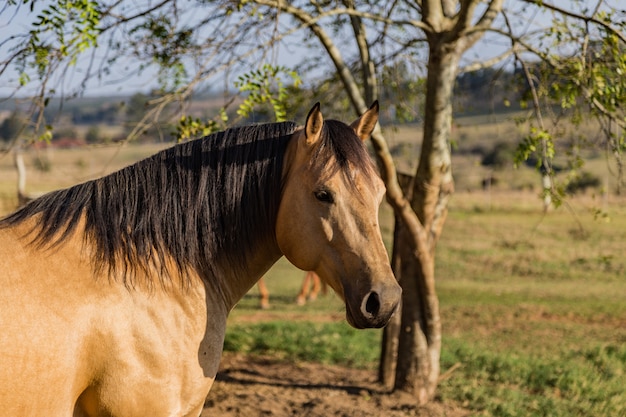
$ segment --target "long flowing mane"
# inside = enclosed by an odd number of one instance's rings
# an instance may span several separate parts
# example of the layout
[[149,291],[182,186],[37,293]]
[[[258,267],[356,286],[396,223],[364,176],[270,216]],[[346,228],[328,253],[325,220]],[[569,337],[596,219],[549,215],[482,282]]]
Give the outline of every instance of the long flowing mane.
[[[138,274],[157,275],[163,281],[174,272],[183,274],[192,268],[202,276],[213,274],[216,254],[225,256],[224,262],[233,267],[241,267],[242,261],[257,248],[266,243],[263,239],[275,239],[274,229],[281,196],[283,162],[286,147],[297,127],[295,123],[286,122],[234,128],[172,147],[107,176],[46,194],[0,221],[0,228],[16,225],[30,218],[35,219],[33,244],[49,247],[60,245],[73,234],[84,219],[85,242],[92,246],[94,269],[106,272],[132,286]],[[366,149],[351,128],[339,121],[327,120],[324,125],[321,143],[314,160],[332,162],[336,169],[348,170],[348,165],[367,171],[374,169]]]

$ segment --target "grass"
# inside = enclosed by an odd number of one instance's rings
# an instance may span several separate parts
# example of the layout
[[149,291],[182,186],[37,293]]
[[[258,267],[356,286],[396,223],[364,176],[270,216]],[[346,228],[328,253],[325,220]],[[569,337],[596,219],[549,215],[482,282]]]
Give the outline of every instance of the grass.
[[[563,209],[544,215],[537,210],[502,207],[490,210],[477,210],[465,201],[457,208],[452,204],[450,216],[438,252],[438,284],[444,327],[442,366],[444,370],[458,363],[462,366],[439,386],[439,396],[444,401],[456,401],[480,415],[498,416],[626,416],[626,265],[622,254],[626,252],[626,212],[619,206],[609,207],[610,222],[596,221],[587,202],[574,202],[578,220]],[[585,233],[572,233],[579,228],[579,220]]]
[[[153,144],[131,145],[110,144],[89,146],[72,149],[30,149],[24,152],[24,161],[27,173],[26,192],[30,194],[39,194],[53,190],[66,187],[98,177],[114,171],[135,162],[152,154],[163,148],[165,144]],[[13,156],[10,152],[0,152],[0,215],[8,213],[17,206],[17,174],[14,167]]]
[[[274,320],[251,324],[234,324],[228,328],[224,350],[250,354],[264,354],[291,361],[302,361],[332,364],[342,363],[342,365],[363,368],[371,367],[378,359],[381,331],[359,331],[342,322],[325,323],[315,322],[298,322],[283,320]],[[348,350],[351,355],[345,355]]]
[[489,348],[478,349],[458,340],[449,340],[443,353],[442,364],[457,362],[464,363],[458,376],[442,383],[439,388],[441,401],[452,400],[460,402],[480,415],[498,416],[622,416],[625,410],[626,396],[623,388],[624,376],[623,371],[626,349],[615,345],[599,345],[589,348],[570,350],[549,357],[530,354],[505,354],[494,352]]

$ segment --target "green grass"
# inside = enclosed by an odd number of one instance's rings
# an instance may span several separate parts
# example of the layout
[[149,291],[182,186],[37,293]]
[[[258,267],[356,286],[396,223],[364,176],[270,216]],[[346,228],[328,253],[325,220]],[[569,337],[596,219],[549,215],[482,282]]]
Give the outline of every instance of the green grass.
[[342,322],[325,323],[301,321],[274,320],[266,322],[247,324],[236,324],[229,327],[223,350],[251,354],[264,354],[291,361],[308,361],[362,368],[372,367],[378,360],[381,336],[381,330],[359,331]]
[[442,355],[442,364],[444,368],[456,363],[462,364],[456,375],[440,384],[439,395],[442,401],[452,400],[459,402],[470,409],[488,416],[623,416],[626,411],[626,392],[624,388],[624,365],[626,361],[626,348],[624,344],[604,344],[589,342],[583,347],[554,346],[550,353],[507,351],[493,350],[492,343],[468,342],[461,338],[447,338]]

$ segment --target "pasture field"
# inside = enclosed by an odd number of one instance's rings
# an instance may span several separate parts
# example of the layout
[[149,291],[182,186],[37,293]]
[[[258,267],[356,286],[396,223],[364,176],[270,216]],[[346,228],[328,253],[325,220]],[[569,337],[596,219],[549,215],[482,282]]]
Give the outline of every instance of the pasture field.
[[[479,165],[474,155],[458,154],[453,157],[457,187],[437,253],[437,275],[443,327],[442,373],[437,401],[464,408],[473,416],[626,416],[626,205],[626,198],[595,191],[570,199],[566,205],[544,214],[537,194],[539,179],[531,169],[503,169],[495,173],[501,181],[488,192],[481,189],[479,180],[492,171]],[[382,331],[355,331],[345,323],[343,305],[333,293],[300,307],[293,303],[304,274],[281,259],[266,276],[273,306],[268,310],[259,310],[256,286],[231,313],[224,350],[249,355],[268,355],[283,362],[336,364],[376,371]],[[24,156],[28,169],[27,192],[41,192],[67,186],[110,172],[153,153],[165,144],[115,146],[80,149],[27,151]],[[10,154],[0,154],[0,216],[16,206],[16,176]],[[512,128],[509,122],[483,127],[466,121],[458,126],[457,135],[490,141]],[[387,244],[394,226],[390,209],[383,204],[380,221]],[[407,139],[406,130],[396,130],[390,142],[411,148],[416,138]],[[602,161],[599,157],[588,165],[601,173]],[[411,168],[411,161],[404,157],[399,163]],[[605,186],[612,187],[608,176]]]
[[[437,275],[443,327],[442,372],[453,369],[440,384],[437,401],[452,402],[479,416],[626,416],[626,227],[626,201],[622,200],[606,208],[607,218],[596,218],[593,200],[577,199],[570,203],[578,218],[562,208],[544,215],[536,194],[502,193],[488,200],[484,193],[459,193],[452,200],[450,212],[438,250]],[[344,322],[342,306],[336,296],[323,297],[302,308],[294,305],[293,300],[303,275],[282,261],[270,272],[266,281],[272,295],[273,308],[268,312],[259,312],[254,289],[233,311],[227,333],[226,350],[270,355],[292,361],[315,361],[376,369],[381,331],[355,331]]]
[[[31,194],[39,194],[53,190],[68,187],[112,172],[153,154],[171,144],[152,144],[130,145],[111,144],[113,145],[89,146],[67,149],[46,148],[38,149],[29,149],[23,153],[23,159],[26,166],[26,193]],[[17,206],[17,173],[14,165],[13,154],[7,151],[0,153],[0,215],[8,213]]]

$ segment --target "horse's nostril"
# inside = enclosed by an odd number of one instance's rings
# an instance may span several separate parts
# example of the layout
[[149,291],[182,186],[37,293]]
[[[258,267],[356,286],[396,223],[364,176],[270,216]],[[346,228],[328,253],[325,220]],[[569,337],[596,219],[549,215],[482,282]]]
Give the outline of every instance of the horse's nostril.
[[365,305],[365,309],[367,313],[374,317],[377,316],[380,309],[380,303],[378,294],[375,292],[371,292],[368,297]]

